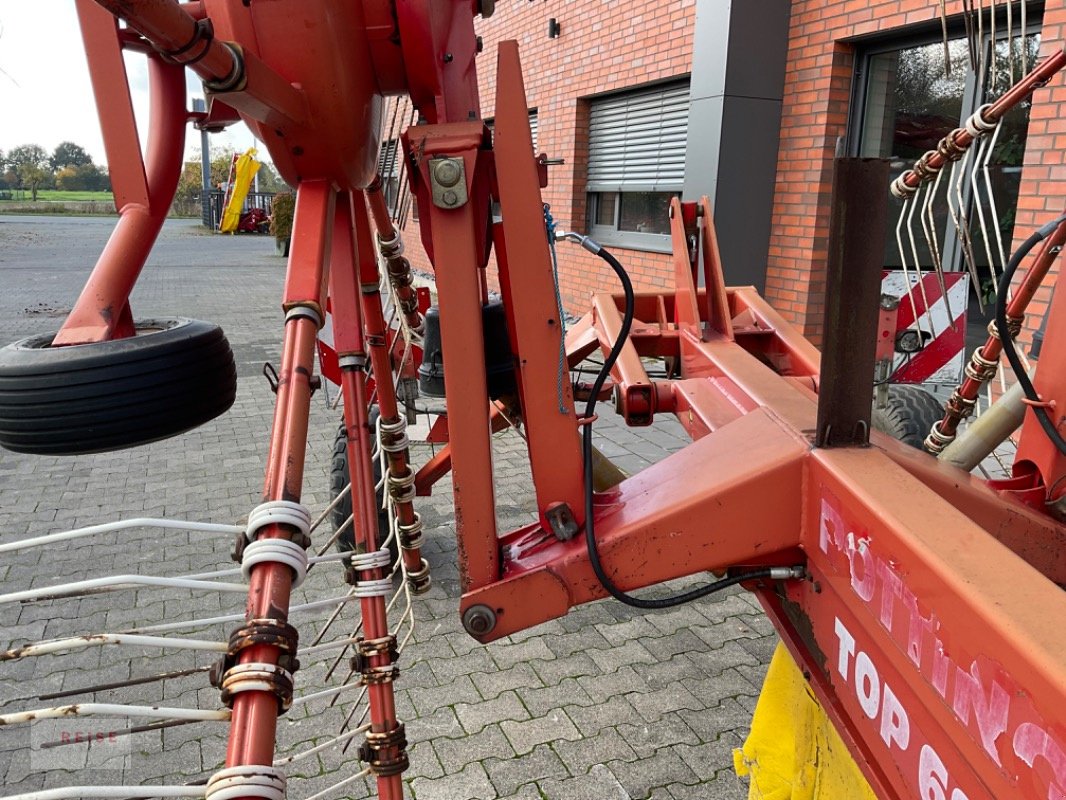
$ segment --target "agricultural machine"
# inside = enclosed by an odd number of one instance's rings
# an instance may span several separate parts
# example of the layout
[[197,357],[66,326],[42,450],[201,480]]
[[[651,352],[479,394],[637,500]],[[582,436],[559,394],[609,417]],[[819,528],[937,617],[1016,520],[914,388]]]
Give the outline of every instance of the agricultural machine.
[[[541,201],[547,158],[533,154],[518,46],[505,41],[494,56],[498,65],[493,134],[480,117],[474,18],[493,14],[493,0],[271,0],[76,0],[121,217],[80,298],[57,334],[20,341],[0,353],[0,444],[23,453],[86,454],[141,444],[183,432],[226,411],[236,393],[232,354],[218,327],[189,320],[136,320],[128,298],[175,194],[188,121],[213,130],[243,120],[263,143],[283,177],[299,189],[284,296],[284,341],[262,501],[242,524],[189,528],[234,537],[248,604],[227,642],[198,642],[221,656],[210,677],[221,693],[220,708],[207,710],[82,703],[3,715],[5,726],[79,714],[229,722],[227,758],[203,785],[65,789],[22,796],[283,798],[288,760],[275,758],[278,717],[299,701],[300,659],[334,645],[302,642],[290,619],[292,591],[318,562],[341,559],[349,590],[335,602],[337,615],[358,605],[362,629],[338,644],[353,657],[347,689],[368,698],[368,718],[311,752],[356,741],[361,770],[383,799],[403,797],[408,743],[393,695],[404,636],[388,619],[395,600],[424,592],[430,579],[415,498],[451,472],[462,596],[457,612],[470,635],[484,644],[564,615],[575,606],[608,597],[641,608],[664,608],[739,585],[755,593],[797,666],[801,690],[815,699],[862,775],[836,796],[977,800],[1066,798],[1066,642],[1057,623],[1066,619],[1066,444],[1062,433],[1064,292],[1055,293],[1036,377],[1028,377],[1016,345],[1025,307],[1066,241],[1066,217],[1051,218],[1016,251],[1000,284],[995,324],[925,443],[942,458],[870,432],[881,250],[873,231],[885,230],[886,165],[842,159],[836,170],[824,347],[821,354],[750,288],[726,288],[708,201],[672,203],[673,288],[634,292],[622,262],[583,234],[556,230]],[[344,450],[352,482],[337,493],[354,511],[332,536],[347,545],[333,555],[301,497],[317,341],[329,315],[333,332],[326,367],[343,390]],[[426,311],[378,178],[384,97],[409,97],[415,122],[402,132],[402,171],[420,209],[419,231],[434,268],[439,309]],[[893,183],[893,191],[910,204],[1020,102],[1066,65],[1066,52],[1046,58]],[[630,426],[674,414],[694,442],[631,478],[610,473],[593,447],[592,430],[607,400]],[[537,521],[513,531],[497,530],[490,434],[509,425],[523,429],[536,498]],[[990,410],[984,428],[1021,429],[1012,476],[996,483],[970,476],[989,439],[962,426],[1003,351],[1022,387]],[[618,291],[597,293],[582,320],[566,331],[552,260],[577,245],[602,258],[618,278]],[[410,457],[405,408],[418,381],[445,396],[447,445],[417,470]],[[11,661],[97,645],[180,646],[152,629],[30,644],[0,656]],[[147,56],[152,97],[149,145],[141,160],[123,61],[130,51]],[[96,582],[7,593],[0,601],[15,602],[149,580],[123,574]],[[700,588],[650,600],[633,591],[697,573],[710,576]],[[210,104],[202,115],[186,110],[185,70],[202,78]],[[96,528],[3,544],[8,551],[97,535]],[[592,384],[571,381],[570,370],[599,350],[603,365]],[[494,254],[501,299],[490,301],[485,266]],[[666,359],[671,377],[651,379],[645,360]],[[395,313],[383,314],[382,286]]]

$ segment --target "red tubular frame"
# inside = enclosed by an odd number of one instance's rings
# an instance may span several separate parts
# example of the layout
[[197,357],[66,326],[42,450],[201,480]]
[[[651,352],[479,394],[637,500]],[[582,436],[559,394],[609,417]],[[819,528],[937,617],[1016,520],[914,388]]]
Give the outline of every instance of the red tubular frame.
[[[313,315],[322,318],[334,220],[335,190],[325,181],[308,181],[298,188],[293,239],[283,302],[287,315],[272,434],[267,461],[263,500],[299,501],[302,489],[315,343],[319,326]],[[278,707],[276,697],[271,692],[251,691],[235,695],[225,766],[271,765],[274,757]],[[247,618],[287,621],[292,579],[291,569],[279,563],[265,563],[254,566],[249,582]],[[279,652],[275,646],[259,645],[242,650],[239,663],[277,663]],[[291,538],[294,532],[285,525],[271,525],[259,531],[259,538]],[[305,308],[313,317],[290,312]]]
[[[367,211],[366,197],[360,197],[360,202],[354,202],[352,210],[355,234],[363,319],[375,383],[376,399],[381,420],[386,423],[397,423],[401,418],[392,376],[392,360],[380,292],[380,278]],[[405,546],[400,541],[402,556],[414,591],[422,593],[430,587],[420,547]],[[397,451],[386,451],[387,474],[395,479],[405,478],[411,473],[410,457],[408,449]],[[418,518],[411,501],[393,498],[398,526],[410,528]],[[376,507],[370,519],[377,520]],[[384,490],[388,493],[388,481]]]
[[[344,194],[339,197],[336,209],[330,287],[337,351],[341,360],[344,421],[348,437],[348,462],[350,466],[354,535],[357,552],[369,552],[380,548],[376,523],[378,516],[370,454],[370,433],[367,423],[367,401],[365,375],[361,364],[366,358],[358,288],[359,264],[367,258],[366,248],[358,248],[359,227],[356,214],[363,204],[361,195]],[[392,683],[367,686],[373,733],[388,733],[398,727]],[[382,597],[360,598],[365,639],[379,639],[390,635],[385,601]],[[401,775],[376,777],[378,793],[382,800],[403,800]],[[382,667],[391,664],[390,654],[379,653],[369,657],[370,667]],[[366,571],[362,580],[376,580],[386,576],[387,570]],[[391,385],[391,374],[386,372],[386,377],[378,380],[379,390]],[[399,753],[394,750],[387,756],[396,757]],[[355,360],[345,364],[345,357]],[[368,231],[363,227],[363,239]]]
[[[1023,321],[1028,306],[1038,289],[1045,280],[1062,246],[1066,241],[1066,223],[1061,223],[1044,242],[1032,264],[1027,270],[1020,284],[1008,303],[1006,312],[1009,324],[1011,320]],[[950,400],[943,419],[936,427],[939,436],[949,439],[954,437],[961,422],[968,414],[986,382],[973,377],[968,374]],[[976,354],[990,363],[999,363],[1002,352],[1002,342],[999,335],[991,334]],[[1034,480],[1043,483],[1043,475],[1037,475]]]
[[147,158],[142,159],[115,18],[88,0],[79,0],[77,7],[82,26],[90,72],[107,146],[109,163],[114,164],[111,177],[121,218],[72,310],[53,342],[57,346],[95,342],[134,335],[133,319],[129,304],[130,294],[170,209],[180,176],[184,146],[184,127],[186,123],[184,70],[151,56],[148,61],[150,88],[150,125]]

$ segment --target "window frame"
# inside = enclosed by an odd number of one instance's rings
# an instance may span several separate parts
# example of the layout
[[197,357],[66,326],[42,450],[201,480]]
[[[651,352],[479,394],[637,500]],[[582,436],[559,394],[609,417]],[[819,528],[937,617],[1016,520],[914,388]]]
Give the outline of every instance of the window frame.
[[[855,53],[851,99],[844,150],[850,157],[860,157],[862,149],[863,128],[867,112],[869,81],[872,59],[877,56],[907,49],[943,43],[943,30],[939,27],[924,26],[917,29],[905,29],[855,41]],[[973,71],[968,69],[961,101],[964,117],[957,125],[962,128],[967,116],[976,110],[986,88]],[[949,232],[944,238],[944,250],[941,257],[945,272],[966,271],[961,242]],[[1043,35],[1043,6],[1031,8],[1024,32],[1019,22],[1013,36]],[[947,37],[952,40],[965,37],[966,33],[961,20],[954,20],[947,27]],[[972,189],[969,181],[964,181],[963,196],[970,214],[973,209]],[[981,48],[989,48],[993,46],[989,27],[981,43]],[[1005,30],[1000,30],[1002,37],[996,39],[997,43],[1005,40]],[[986,24],[990,27],[990,20],[986,14]],[[885,233],[892,237],[891,229]]]
[[[586,180],[585,194],[586,206],[586,231],[590,237],[601,243],[643,252],[672,253],[671,235],[621,230],[620,222],[624,194],[665,193],[680,197],[684,187],[684,178],[680,181],[666,181],[660,184],[640,183],[624,184],[614,188],[589,188],[590,181]],[[626,95],[634,95],[659,89],[665,92],[684,84],[690,99],[691,95],[691,74],[685,74],[658,81],[629,87],[601,95],[585,98],[588,105],[589,128],[595,104],[599,101],[614,99]],[[598,209],[603,197],[612,195],[616,198],[612,225],[603,225],[596,222]],[[689,100],[686,100],[686,128],[689,109]],[[589,151],[592,147],[591,134],[589,130]]]

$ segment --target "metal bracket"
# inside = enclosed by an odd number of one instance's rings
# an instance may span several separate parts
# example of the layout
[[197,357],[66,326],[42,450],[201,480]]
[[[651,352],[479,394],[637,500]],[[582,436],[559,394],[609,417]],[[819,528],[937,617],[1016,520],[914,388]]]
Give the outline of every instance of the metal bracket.
[[569,505],[564,502],[551,504],[545,511],[544,515],[555,537],[560,541],[567,541],[571,539],[578,533],[579,527],[572,510]]
[[465,170],[463,159],[444,156],[430,158],[429,167],[432,201],[437,207],[444,209],[454,209],[465,205],[468,201]]

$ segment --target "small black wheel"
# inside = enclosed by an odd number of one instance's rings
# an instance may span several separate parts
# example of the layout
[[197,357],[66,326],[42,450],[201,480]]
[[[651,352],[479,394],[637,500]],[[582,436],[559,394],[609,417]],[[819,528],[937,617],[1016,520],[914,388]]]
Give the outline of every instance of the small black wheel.
[[73,455],[117,450],[153,442],[185,432],[228,411],[236,397],[236,371],[232,351],[220,326],[187,318],[137,321],[134,337],[90,344],[52,347],[53,333],[26,338],[0,349],[0,445],[15,452],[48,455]]
[[934,396],[920,387],[909,385],[895,385],[888,388],[888,403],[884,406],[879,406],[875,398],[872,416],[872,427],[877,430],[920,450],[934,423],[943,419],[944,408],[941,402]]
[[[335,438],[331,463],[330,482],[330,496],[332,500],[337,498],[350,481],[350,472],[348,454],[346,429],[342,421]],[[352,501],[350,492],[331,511],[331,520],[334,532],[341,528],[352,514]],[[389,528],[389,519],[388,512],[382,508],[384,486],[376,491],[378,538],[379,543],[388,534]],[[337,541],[337,549],[342,552],[351,552],[355,550],[354,525],[349,525],[341,534]],[[375,457],[372,461],[372,474],[375,485],[381,482],[382,472],[380,460]],[[377,406],[373,406],[370,411],[368,421],[372,437],[376,430],[379,413]],[[388,545],[393,561],[397,558],[399,550],[397,541],[393,539]]]

